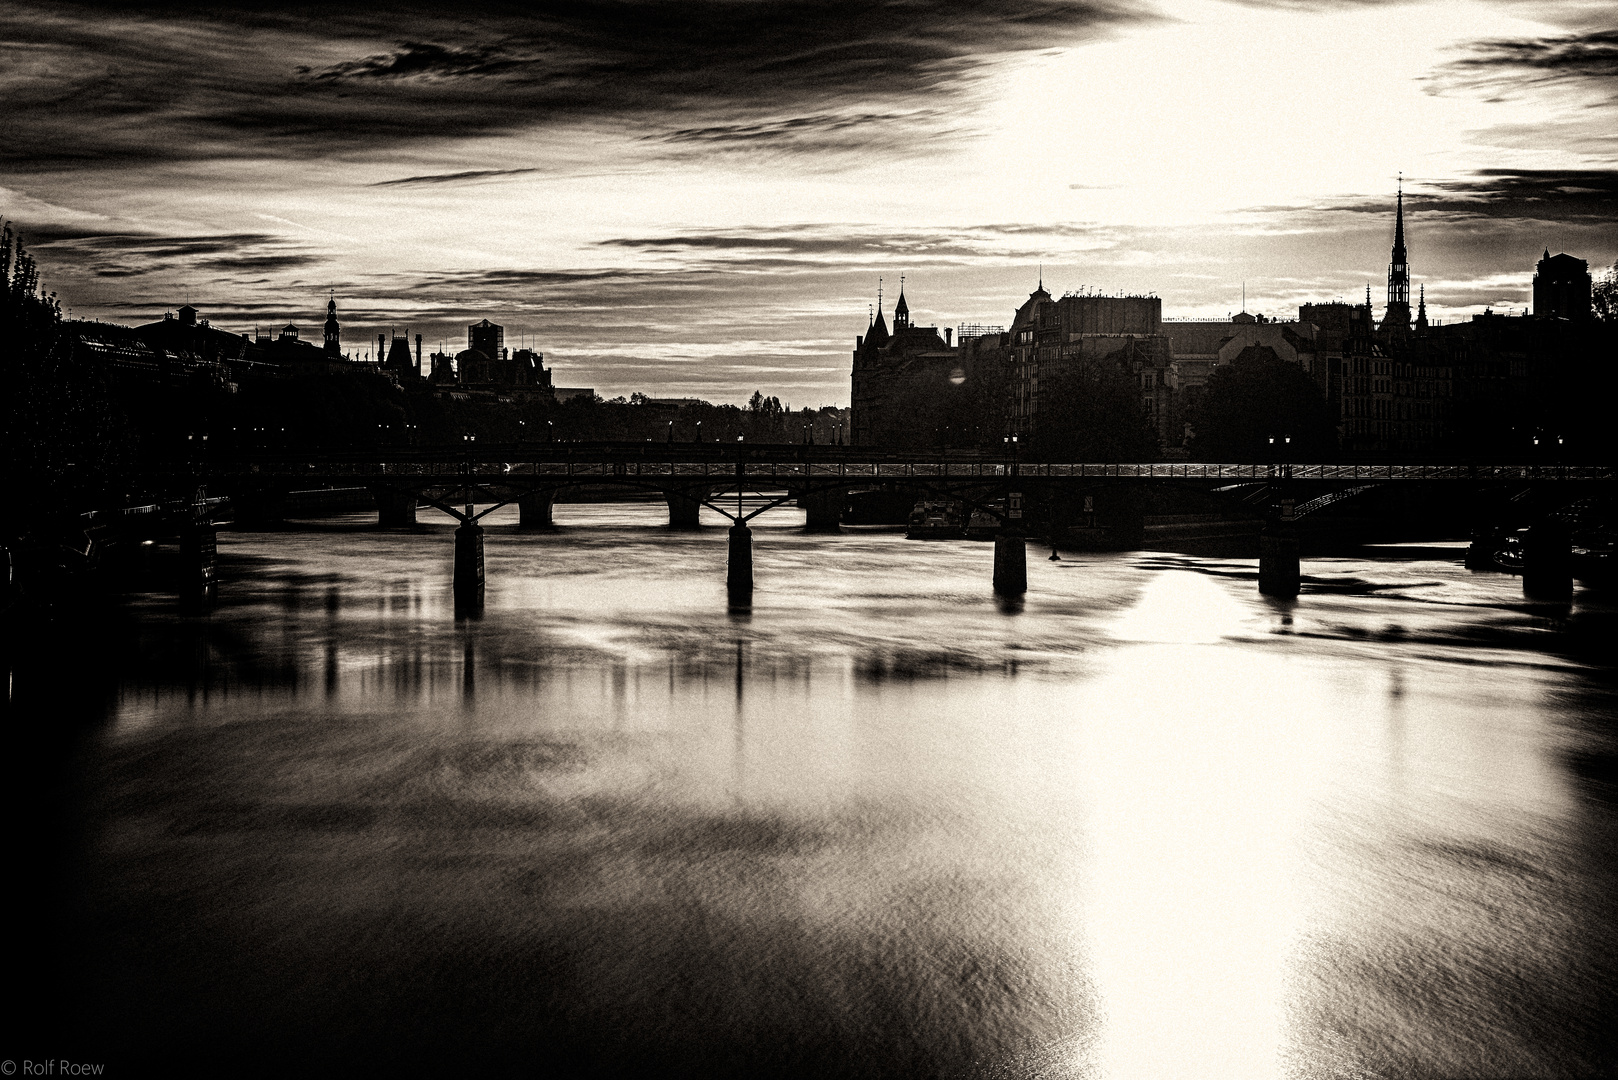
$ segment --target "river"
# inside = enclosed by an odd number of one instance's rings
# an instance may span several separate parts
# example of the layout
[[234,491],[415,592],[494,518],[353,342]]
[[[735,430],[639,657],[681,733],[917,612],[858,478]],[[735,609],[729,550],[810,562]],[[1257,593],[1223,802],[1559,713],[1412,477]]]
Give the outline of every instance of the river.
[[65,842],[51,964],[62,985],[60,1046],[117,1061],[334,1068],[359,1062],[451,1074],[515,1066],[539,1075],[952,1076],[1127,1078],[1575,1077],[1618,1069],[1618,897],[1612,606],[1581,588],[1570,606],[1526,604],[1517,578],[1469,571],[1429,547],[1304,562],[1305,592],[1293,603],[1259,596],[1254,561],[1153,553],[1063,555],[1030,546],[1028,596],[1012,604],[990,594],[991,544],[907,541],[895,531],[801,532],[801,511],[775,510],[754,522],[755,595],[749,609],[726,603],[722,519],[695,533],[669,533],[661,504],[557,505],[557,532],[519,534],[512,509],[488,520],[488,594],[481,618],[456,620],[450,601],[450,521],[436,517],[411,534],[329,522],[294,531],[221,533],[221,604],[199,619],[158,593],[128,596],[111,637],[97,714],[64,752],[59,788]]

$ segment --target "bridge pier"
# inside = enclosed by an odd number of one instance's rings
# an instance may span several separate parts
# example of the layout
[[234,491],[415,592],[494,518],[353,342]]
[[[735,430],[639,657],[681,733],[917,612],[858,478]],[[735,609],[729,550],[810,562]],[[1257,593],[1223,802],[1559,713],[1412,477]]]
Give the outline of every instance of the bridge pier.
[[414,492],[403,492],[391,487],[376,487],[371,490],[378,506],[378,524],[385,528],[412,527],[416,525],[417,498]]
[[1018,595],[1027,592],[1026,553],[1026,541],[1022,535],[1002,535],[995,538],[993,576],[993,592],[1004,595]]
[[1571,597],[1573,590],[1571,539],[1567,526],[1546,520],[1529,528],[1524,538],[1523,577],[1523,593],[1532,599],[1553,600],[1565,600]]
[[455,530],[453,577],[453,589],[457,609],[480,607],[482,603],[485,583],[484,542],[484,529],[474,521],[467,521]]
[[664,493],[669,510],[669,528],[674,529],[696,529],[699,525],[699,514],[702,503],[712,492],[705,484],[666,489]]
[[845,501],[845,492],[841,485],[835,487],[824,487],[806,490],[799,495],[798,505],[806,511],[805,528],[810,531],[821,531],[834,532],[839,530],[841,517]]
[[1505,535],[1504,531],[1496,528],[1477,529],[1465,555],[1464,564],[1468,569],[1479,570],[1499,570],[1494,561],[1494,556],[1501,546]]
[[1300,565],[1298,539],[1290,524],[1285,522],[1265,524],[1260,536],[1259,591],[1266,595],[1288,598],[1297,596],[1300,590]]
[[264,528],[272,528],[284,524],[285,515],[286,491],[279,489],[260,488],[238,492],[231,497],[232,518],[237,525]]
[[207,609],[217,598],[217,534],[211,521],[199,521],[186,526],[181,532],[181,566],[180,599],[183,606],[193,609]]
[[729,529],[727,577],[727,589],[732,593],[750,593],[754,586],[750,528],[739,521]]
[[553,519],[552,515],[555,491],[549,490],[530,493],[517,499],[519,514],[519,529],[548,529],[553,527]]

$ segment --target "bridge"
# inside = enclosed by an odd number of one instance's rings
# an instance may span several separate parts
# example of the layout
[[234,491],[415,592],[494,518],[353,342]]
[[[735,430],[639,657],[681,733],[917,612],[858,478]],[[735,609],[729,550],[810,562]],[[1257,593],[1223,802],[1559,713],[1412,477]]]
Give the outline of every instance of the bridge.
[[[1259,589],[1270,595],[1292,596],[1300,590],[1296,522],[1321,509],[1391,484],[1494,485],[1557,493],[1551,501],[1566,504],[1584,492],[1610,489],[1616,471],[1609,467],[1507,464],[1224,464],[1165,462],[1128,464],[1053,462],[972,451],[886,451],[860,447],[744,444],[558,443],[493,447],[469,443],[457,449],[403,449],[350,453],[174,462],[166,479],[171,488],[224,494],[236,521],[276,521],[287,491],[314,488],[364,488],[373,495],[382,526],[413,526],[418,505],[433,506],[461,522],[455,533],[454,588],[459,605],[480,604],[485,581],[481,519],[514,502],[524,527],[548,527],[556,494],[579,486],[624,488],[660,494],[668,504],[670,528],[695,528],[703,506],[730,520],[727,583],[733,595],[753,589],[751,518],[790,501],[803,507],[810,530],[837,530],[848,492],[887,487],[954,500],[999,521],[992,585],[998,593],[1024,593],[1029,512],[1109,486],[1174,484],[1192,487],[1262,516]],[[1567,528],[1545,519],[1531,529],[1525,587],[1553,593],[1572,588]],[[193,502],[193,522],[181,530],[185,549],[209,565],[196,576],[211,590],[215,500]]]

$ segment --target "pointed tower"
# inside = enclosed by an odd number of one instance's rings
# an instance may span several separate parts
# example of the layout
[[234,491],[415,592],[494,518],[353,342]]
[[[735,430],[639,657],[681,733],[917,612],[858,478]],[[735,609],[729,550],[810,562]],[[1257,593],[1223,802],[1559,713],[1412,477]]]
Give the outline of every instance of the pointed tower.
[[327,314],[324,326],[324,349],[327,355],[334,357],[340,356],[340,327],[336,312],[334,292],[329,295]]
[[879,277],[879,288],[875,319],[865,339],[866,346],[873,349],[885,346],[891,338],[882,310],[882,285]]
[[910,328],[909,308],[904,293],[905,276],[901,275],[901,293],[895,308],[893,331],[896,335]]
[[1425,306],[1424,284],[1420,287],[1418,313],[1415,325],[1417,330],[1424,333],[1429,327]]
[[1395,235],[1388,276],[1387,303],[1381,328],[1384,333],[1401,332],[1408,329],[1410,325],[1409,286],[1409,269],[1405,239],[1402,205],[1402,177],[1398,194]]

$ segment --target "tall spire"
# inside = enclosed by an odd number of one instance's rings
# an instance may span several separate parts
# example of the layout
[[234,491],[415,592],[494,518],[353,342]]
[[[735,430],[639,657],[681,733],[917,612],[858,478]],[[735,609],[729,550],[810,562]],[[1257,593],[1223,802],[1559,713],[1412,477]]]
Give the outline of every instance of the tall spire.
[[335,305],[334,290],[330,290],[329,294],[327,316],[324,326],[324,349],[327,354],[334,357],[340,355],[340,328]]
[[1405,237],[1402,198],[1402,176],[1401,172],[1397,197],[1395,232],[1387,280],[1387,302],[1380,328],[1381,333],[1394,337],[1399,337],[1409,332],[1411,324],[1411,313],[1409,301],[1410,276]]
[[1405,247],[1404,232],[1404,224],[1402,210],[1402,174],[1401,172],[1398,183],[1396,221],[1396,231],[1394,245],[1394,252],[1396,256],[1403,256]]
[[1397,201],[1396,228],[1388,276],[1387,309],[1384,318],[1384,324],[1390,319],[1397,323],[1409,324],[1409,272],[1402,207],[1402,177],[1401,173]]
[[904,285],[905,277],[901,274],[901,288],[900,295],[895,308],[894,324],[893,328],[895,333],[907,329],[910,325],[908,305],[904,293]]

